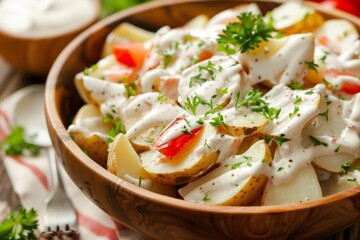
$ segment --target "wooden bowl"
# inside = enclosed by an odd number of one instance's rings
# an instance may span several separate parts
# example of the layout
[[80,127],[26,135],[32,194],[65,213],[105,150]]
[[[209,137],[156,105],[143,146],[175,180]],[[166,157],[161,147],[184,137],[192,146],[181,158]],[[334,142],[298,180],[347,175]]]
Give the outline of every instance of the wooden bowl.
[[0,54],[5,60],[8,63],[16,70],[29,74],[44,77],[47,75],[52,65],[56,58],[66,45],[80,33],[96,21],[100,15],[100,4],[99,0],[95,0],[90,2],[95,5],[95,10],[92,17],[81,24],[75,24],[77,25],[57,30],[53,29],[49,32],[34,33],[30,31],[25,33],[14,33],[5,32],[0,30]]
[[[69,135],[66,129],[71,118],[83,103],[76,91],[73,83],[74,75],[86,67],[98,61],[106,35],[121,22],[129,22],[150,30],[155,30],[166,24],[173,27],[181,25],[201,12],[211,16],[220,11],[234,6],[242,2],[231,0],[216,1],[202,0],[178,0],[176,1],[156,1],[121,12],[95,24],[72,41],[60,55],[53,66],[47,80],[45,101],[48,127],[56,150],[67,172],[79,188],[98,206],[114,218],[131,228],[155,239],[298,239],[315,239],[333,234],[351,225],[360,220],[360,187],[349,190],[314,201],[291,205],[273,206],[231,207],[201,205],[161,195],[142,189],[115,176],[89,158],[75,143]],[[343,18],[352,22],[360,33],[360,23],[358,18],[349,15],[335,10],[325,10],[319,5],[311,4],[317,10],[322,13],[325,18]],[[277,6],[282,1],[258,1],[261,10],[265,12]]]

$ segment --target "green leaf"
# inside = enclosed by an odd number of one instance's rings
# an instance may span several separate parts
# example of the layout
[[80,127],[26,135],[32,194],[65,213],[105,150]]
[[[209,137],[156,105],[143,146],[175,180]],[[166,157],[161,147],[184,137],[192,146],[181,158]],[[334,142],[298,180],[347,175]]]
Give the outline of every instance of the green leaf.
[[37,221],[38,214],[33,208],[28,211],[27,212],[25,208],[21,207],[16,211],[18,212],[11,211],[8,217],[1,223],[0,228],[0,239],[13,240],[23,240],[21,239],[33,240],[38,239],[33,231],[38,228],[38,219]]
[[141,3],[147,2],[150,0],[101,0],[101,17],[103,18],[108,16],[112,14],[122,10]]
[[[23,127],[19,126],[14,126],[16,127],[13,127],[12,131],[6,138],[2,144],[2,150],[7,154],[16,156],[23,155],[28,151],[31,155],[35,156],[39,154],[40,148],[36,145],[29,142],[24,139],[25,134],[25,130]],[[32,136],[35,137],[37,136]]]
[[271,33],[274,30],[269,25],[265,23],[261,15],[254,15],[250,12],[244,12],[237,16],[239,21],[229,23],[223,31],[218,37],[218,51],[226,52],[229,55],[234,53],[237,51],[241,51],[241,53],[245,53],[252,49],[255,49],[259,47],[260,42],[269,40],[267,39],[271,37]]

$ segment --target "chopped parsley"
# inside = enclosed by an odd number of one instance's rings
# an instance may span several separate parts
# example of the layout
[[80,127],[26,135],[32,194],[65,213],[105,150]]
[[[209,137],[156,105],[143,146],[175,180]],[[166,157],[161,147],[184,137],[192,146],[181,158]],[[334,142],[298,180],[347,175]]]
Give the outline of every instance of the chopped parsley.
[[304,90],[305,86],[304,88],[304,85],[298,82],[293,82],[290,87],[292,90]]
[[292,118],[299,112],[299,106],[295,106],[292,113],[289,113],[289,117]]
[[222,96],[223,95],[227,94],[228,92],[228,88],[226,87],[222,88],[219,90],[219,92]]
[[198,74],[193,76],[190,78],[189,87],[191,88],[196,85],[200,85],[204,83],[209,79],[202,77],[202,75],[203,74],[199,73]]
[[326,121],[328,121],[328,117],[329,109],[328,107],[327,110],[321,113],[319,113],[319,116],[321,116],[325,117]]
[[305,64],[309,67],[307,68],[314,70],[317,74],[317,71],[318,73],[317,68],[320,66],[317,64],[313,61],[305,61]]
[[213,99],[217,97],[217,95],[213,95],[209,101],[205,99],[202,96],[198,95],[197,95],[191,99],[188,96],[186,101],[184,104],[184,108],[190,110],[195,116],[196,114],[196,110],[199,104],[210,107],[209,108],[209,109],[205,114],[206,117],[209,114],[213,113],[218,110],[221,110],[223,106],[219,105],[214,105]]
[[152,138],[148,138],[144,141],[150,144],[154,142],[153,141],[156,139]]
[[138,186],[141,187],[142,183],[142,176],[139,176],[138,181]]
[[335,153],[339,153],[338,152],[340,148],[340,145],[334,150]]
[[331,53],[327,51],[322,51],[324,52],[324,56],[323,54],[322,56],[319,60],[323,63],[325,63],[328,55]]
[[223,115],[219,112],[218,112],[216,117],[212,118],[210,122],[209,122],[211,126],[216,127],[223,125],[226,129],[227,131],[228,129],[228,127],[226,123],[224,123],[224,119]]
[[291,140],[291,139],[283,137],[284,136],[278,136],[280,137],[276,137],[274,140],[278,145],[279,146],[280,146],[284,143]]
[[185,129],[180,132],[182,132],[187,135],[191,136],[192,134],[190,130],[186,128]]
[[293,102],[294,105],[296,105],[302,102],[302,98],[298,96],[296,96],[294,101]]
[[353,182],[357,185],[359,185],[357,181],[357,178],[348,178],[350,179],[346,179],[348,180],[346,181]]
[[248,108],[251,108],[251,110],[258,113],[262,115],[266,118],[270,120],[277,119],[281,111],[281,109],[273,108],[268,106],[269,104],[261,98],[262,96],[262,92],[257,89],[255,90],[249,90],[246,94],[242,102],[240,102],[239,97],[240,99],[240,94],[238,91],[235,95],[234,102],[235,100],[235,110],[239,110],[241,106],[244,106]]
[[309,135],[308,138],[309,136],[310,140],[314,143],[314,146],[321,146],[328,147],[328,143],[322,142],[314,137],[314,136]]
[[350,162],[345,162],[347,163],[343,163],[341,166],[341,171],[343,174],[347,174],[351,169],[353,166],[354,165]]
[[113,138],[115,138],[117,134],[121,133],[126,134],[126,130],[124,125],[123,124],[122,120],[120,118],[116,118],[114,125],[114,127],[109,131],[107,141],[108,143],[112,143],[113,142]]
[[217,40],[218,44],[218,50],[226,53],[229,55],[239,51],[242,53],[248,52],[249,50],[258,48],[260,43],[260,42],[269,40],[267,39],[272,37],[271,36],[272,29],[269,24],[265,23],[261,15],[254,15],[250,12],[245,12],[236,17],[239,21],[232,22],[228,24],[221,34],[219,35]]
[[125,88],[127,96],[128,97],[136,95],[136,93],[137,87],[135,82],[133,82],[127,83],[127,78],[125,77],[123,78],[122,78],[121,82],[122,82]]
[[83,72],[83,74],[86,76],[88,76],[93,73],[97,70],[98,70],[99,66],[98,68],[98,64],[95,64],[91,66],[92,67],[86,68]]
[[[194,86],[195,85],[201,85],[209,80],[214,80],[215,78],[214,71],[216,70],[215,65],[214,63],[213,63],[209,60],[207,65],[203,65],[199,66],[199,72],[198,74],[191,77],[190,78],[189,86],[190,88]],[[202,72],[204,72],[204,71],[208,73],[210,77],[208,78],[203,77]]]
[[204,202],[210,202],[211,200],[211,198],[206,194],[203,199]]

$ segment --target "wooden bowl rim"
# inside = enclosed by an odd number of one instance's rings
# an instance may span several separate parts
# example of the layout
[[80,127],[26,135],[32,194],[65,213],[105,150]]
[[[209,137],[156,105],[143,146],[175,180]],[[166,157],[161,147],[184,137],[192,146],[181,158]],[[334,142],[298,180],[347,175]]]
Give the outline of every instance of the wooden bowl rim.
[[[134,185],[119,178],[103,168],[85,154],[80,148],[70,137],[56,109],[55,95],[56,83],[57,77],[70,54],[94,32],[115,21],[121,20],[134,14],[160,7],[185,3],[191,3],[212,1],[216,0],[166,0],[162,1],[154,1],[139,5],[117,13],[106,18],[93,25],[83,32],[70,42],[57,58],[50,71],[46,82],[45,101],[45,109],[48,121],[48,127],[56,132],[57,136],[61,136],[62,146],[86,167],[90,168],[93,173],[102,180],[109,182],[113,185],[117,185],[120,189],[126,191],[139,197],[161,205],[186,211],[193,211],[205,213],[243,215],[244,214],[253,214],[276,213],[295,211],[323,206],[334,203],[353,196],[360,194],[360,186],[318,199],[307,202],[290,204],[267,206],[217,206],[194,203],[152,192]],[[320,12],[339,18],[343,18],[349,20],[354,23],[360,28],[360,19],[357,17],[342,11],[334,9],[327,9],[316,3],[309,2],[304,3],[310,5]],[[243,2],[267,2],[282,3],[286,0],[274,0],[270,1],[262,0],[246,0]]]
[[84,30],[98,19],[99,19],[101,9],[101,5],[100,0],[93,0],[89,2],[95,6],[95,10],[93,16],[86,21],[78,25],[72,26],[68,28],[53,31],[52,29],[50,33],[48,33],[45,31],[41,31],[41,33],[39,33],[28,31],[24,33],[14,33],[3,31],[0,30],[1,35],[11,38],[11,39],[26,40],[36,41],[41,39],[42,40],[57,38],[62,36],[74,34],[78,32],[80,30]]

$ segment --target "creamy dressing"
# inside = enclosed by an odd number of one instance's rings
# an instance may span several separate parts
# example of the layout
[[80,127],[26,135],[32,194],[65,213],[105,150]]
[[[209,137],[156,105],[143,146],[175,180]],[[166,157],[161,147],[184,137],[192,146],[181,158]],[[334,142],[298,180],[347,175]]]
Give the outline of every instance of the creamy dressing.
[[161,126],[165,126],[169,124],[177,115],[183,111],[181,108],[172,103],[159,101],[158,102],[159,94],[155,92],[151,92],[135,96],[126,106],[125,105],[123,118],[125,121],[125,126],[127,130],[126,135],[129,139],[133,138],[140,134],[153,127]]
[[71,29],[84,23],[96,18],[96,3],[92,0],[78,0],[74,1],[70,0],[2,0],[0,3],[0,31],[9,32],[15,34],[21,34],[25,33],[36,34],[47,34],[51,32],[56,32],[60,30]]
[[[240,63],[236,57],[215,56],[210,59],[199,63],[185,70],[181,76],[178,87],[179,95],[178,101],[182,106],[188,101],[193,101],[196,96],[199,96],[208,101],[212,101],[214,106],[219,105],[222,107],[226,106],[238,91],[241,95],[250,89],[250,85]],[[200,104],[196,110],[196,114],[205,115],[210,110],[208,105]]]
[[[249,53],[241,56],[243,64],[247,65],[249,69],[249,79],[252,85],[265,81],[269,81],[273,86],[280,83],[289,84],[296,81],[302,82],[303,77],[307,72],[308,68],[305,62],[310,61],[313,57],[313,53],[314,45],[313,36],[310,32],[305,34],[296,34],[280,39],[274,39],[268,42],[264,43],[258,54]],[[276,62],[276,64],[272,63]]]

